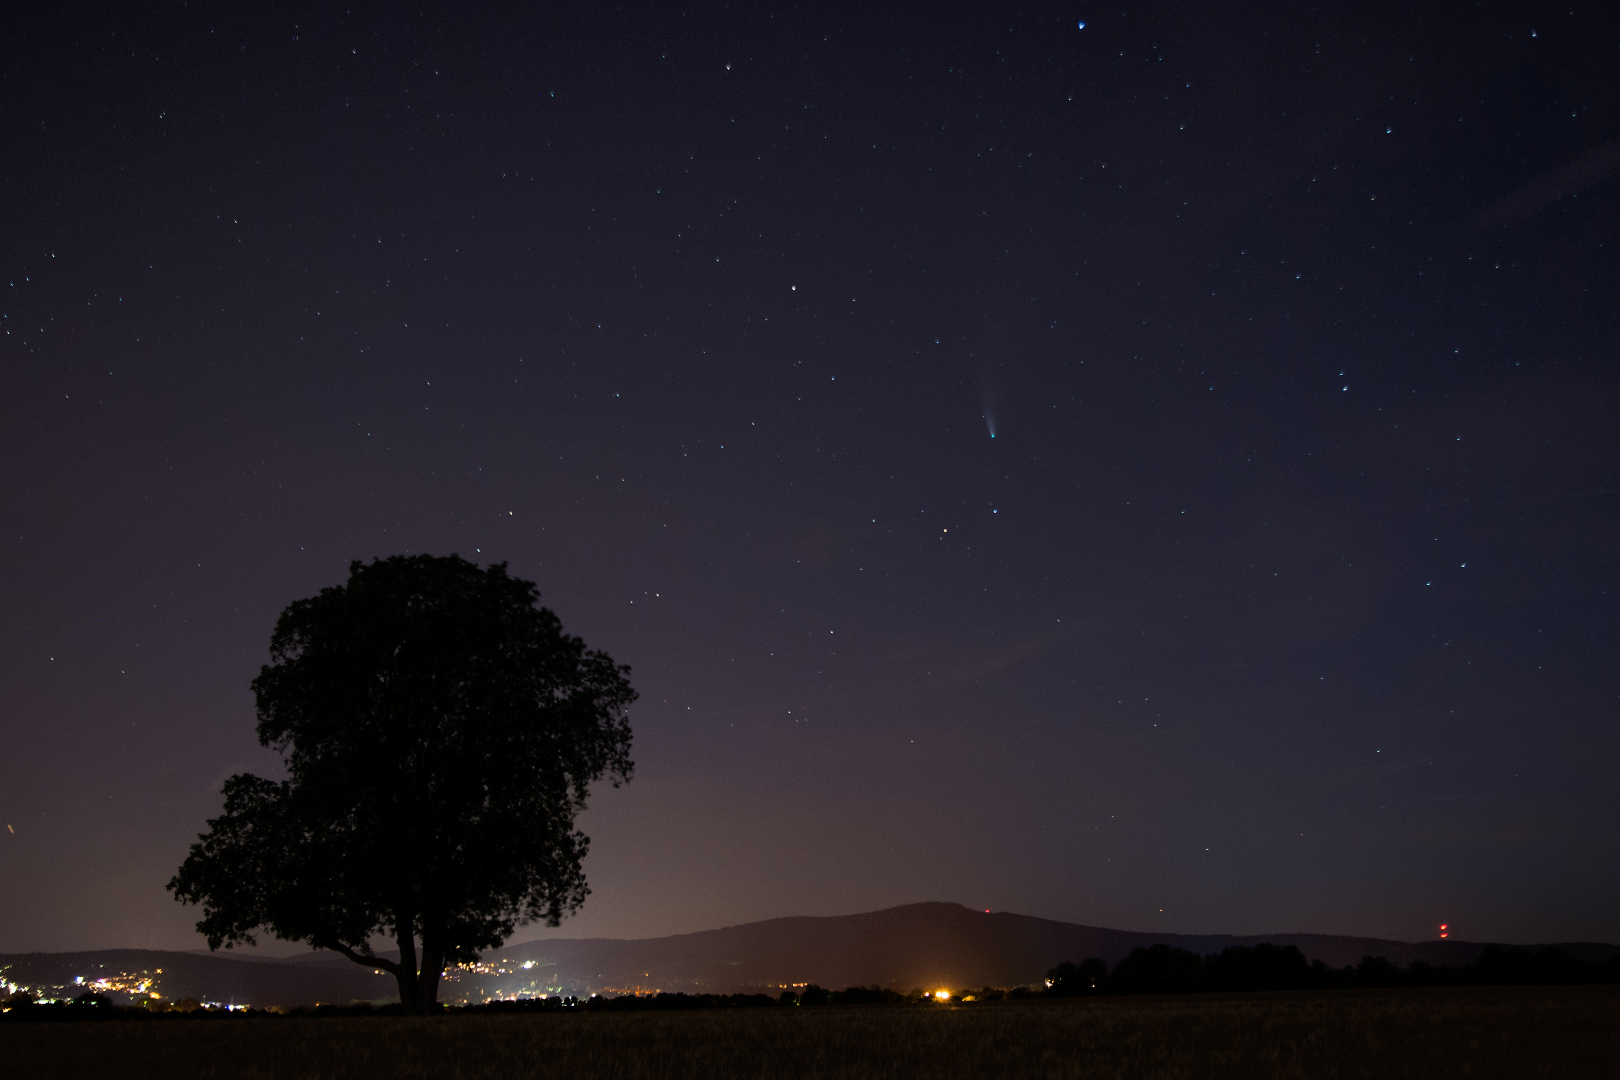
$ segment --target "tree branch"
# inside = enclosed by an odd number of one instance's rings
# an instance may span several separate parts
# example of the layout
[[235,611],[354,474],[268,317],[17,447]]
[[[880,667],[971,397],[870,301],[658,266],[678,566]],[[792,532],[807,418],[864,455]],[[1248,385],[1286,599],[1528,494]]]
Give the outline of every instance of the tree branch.
[[386,970],[397,977],[402,970],[399,964],[380,957],[363,955],[336,940],[314,942],[320,947],[341,953],[355,963],[375,969]]

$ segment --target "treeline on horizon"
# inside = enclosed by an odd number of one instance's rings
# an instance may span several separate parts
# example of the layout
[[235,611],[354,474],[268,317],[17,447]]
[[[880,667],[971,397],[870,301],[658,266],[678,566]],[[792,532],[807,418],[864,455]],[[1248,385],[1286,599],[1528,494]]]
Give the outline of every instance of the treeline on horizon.
[[[939,1001],[936,995],[920,990],[901,992],[875,986],[829,990],[810,984],[775,996],[761,993],[710,994],[675,992],[579,997],[559,995],[512,999],[494,999],[480,1003],[457,1005],[441,1004],[436,1011],[445,1014],[545,1013],[567,1011],[606,1012],[757,1008],[763,1007],[922,1003]],[[25,992],[0,1002],[0,1022],[38,1022],[92,1020],[165,1020],[258,1017],[325,1017],[367,1015],[407,1015],[407,1010],[397,1002],[384,1004],[365,1002],[288,1007],[226,1007],[189,999],[118,1004],[108,996],[91,991],[67,1000],[38,1001]],[[988,988],[950,996],[951,1002],[1034,997],[1037,993],[1027,986],[1006,991]]]
[[[1357,965],[1333,969],[1320,960],[1310,963],[1296,946],[1236,946],[1208,956],[1162,944],[1136,949],[1112,967],[1099,958],[1061,963],[1049,971],[1043,991],[1030,987],[963,989],[951,992],[916,989],[904,992],[876,986],[829,990],[813,984],[778,994],[689,994],[681,992],[504,999],[465,1005],[441,1005],[437,1011],[447,1014],[549,1013],[567,1011],[620,1012],[903,1004],[960,1005],[1007,1000],[1054,999],[1116,995],[1524,985],[1620,985],[1620,952],[1601,963],[1581,961],[1552,946],[1536,951],[1490,944],[1475,964],[1444,968],[1417,960],[1404,968],[1382,957],[1367,956]],[[0,1003],[0,1022],[214,1019],[257,1017],[327,1017],[406,1014],[401,1004],[356,1003],[305,1007],[213,1007],[191,999],[120,1006],[104,995],[88,992],[68,1001],[39,1002],[21,992]]]
[[[832,992],[811,983],[798,991],[788,991],[776,996],[764,994],[689,994],[681,992],[579,997],[558,995],[512,999],[495,999],[475,1004],[440,1005],[436,1011],[442,1014],[486,1014],[547,1013],[569,1011],[608,1012],[777,1007],[934,1002],[936,996],[917,990],[906,993],[879,987],[854,987]],[[19,993],[0,1003],[0,1022],[34,1022],[116,1020],[200,1020],[257,1017],[319,1017],[408,1015],[402,1004],[360,1002],[289,1007],[228,1007],[187,999],[172,1001],[145,1001],[123,1006],[101,993],[85,992],[69,1000],[36,1001],[30,994]],[[1011,990],[963,991],[969,1001],[982,999],[981,995],[1031,998],[1037,995],[1028,987]]]
[[1334,969],[1320,960],[1308,962],[1298,947],[1263,944],[1235,947],[1207,956],[1162,944],[1135,949],[1111,968],[1100,958],[1061,963],[1048,972],[1045,997],[1076,997],[1109,994],[1132,994],[1505,985],[1573,985],[1620,984],[1620,952],[1602,963],[1584,962],[1553,946],[1536,951],[1488,944],[1475,964],[1452,967],[1435,966],[1419,959],[1404,968],[1380,956],[1367,956],[1357,965]]

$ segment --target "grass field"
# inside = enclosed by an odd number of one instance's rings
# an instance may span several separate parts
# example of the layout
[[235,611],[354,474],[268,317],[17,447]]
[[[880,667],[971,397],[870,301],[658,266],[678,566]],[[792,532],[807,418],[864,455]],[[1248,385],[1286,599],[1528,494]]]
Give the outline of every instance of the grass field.
[[0,1075],[33,1078],[333,1078],[546,1078],[550,1080],[729,1080],[733,1078],[987,1080],[994,1078],[1239,1078],[1620,1077],[1620,987],[1515,987],[1009,1002],[963,1007],[873,1006],[639,1013],[124,1022],[0,1025]]

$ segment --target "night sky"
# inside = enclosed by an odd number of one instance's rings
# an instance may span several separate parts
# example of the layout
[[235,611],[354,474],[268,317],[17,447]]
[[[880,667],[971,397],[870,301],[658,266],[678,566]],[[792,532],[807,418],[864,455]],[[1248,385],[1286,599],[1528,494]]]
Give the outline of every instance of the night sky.
[[165,886],[236,770],[276,776],[278,757],[256,745],[251,682],[284,606],[345,579],[349,561],[409,552],[456,553],[533,580],[567,629],[634,669],[635,780],[593,797],[588,905],[552,935],[654,936],[790,914],[841,914],[930,899],[1124,929],[1205,932],[1305,931],[1523,942],[1620,939],[1620,366],[1620,25],[1608,4],[1232,6],[708,5],[405,14],[395,5],[274,14],[204,4],[8,15],[0,61],[0,811],[0,951],[204,946]]

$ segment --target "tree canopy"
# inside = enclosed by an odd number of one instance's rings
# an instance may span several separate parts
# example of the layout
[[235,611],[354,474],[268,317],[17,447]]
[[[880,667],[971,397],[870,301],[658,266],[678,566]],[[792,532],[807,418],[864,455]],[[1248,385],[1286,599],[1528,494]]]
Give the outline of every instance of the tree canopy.
[[[631,777],[628,669],[564,631],[531,582],[508,576],[504,563],[481,568],[461,558],[420,555],[351,563],[348,582],[289,605],[275,625],[268,663],[253,682],[260,743],[282,754],[288,778],[278,781],[243,773],[224,782],[224,814],[210,821],[168,887],[180,901],[203,906],[199,927],[212,949],[254,943],[257,931],[335,951],[359,963],[395,974],[404,1006],[421,1011],[434,1005],[443,968],[504,942],[520,923],[539,919],[552,926],[583,903],[588,891],[581,866],[589,841],[574,825],[592,783],[606,776],[615,786]],[[398,961],[374,954],[371,941],[382,934],[396,939]]]

